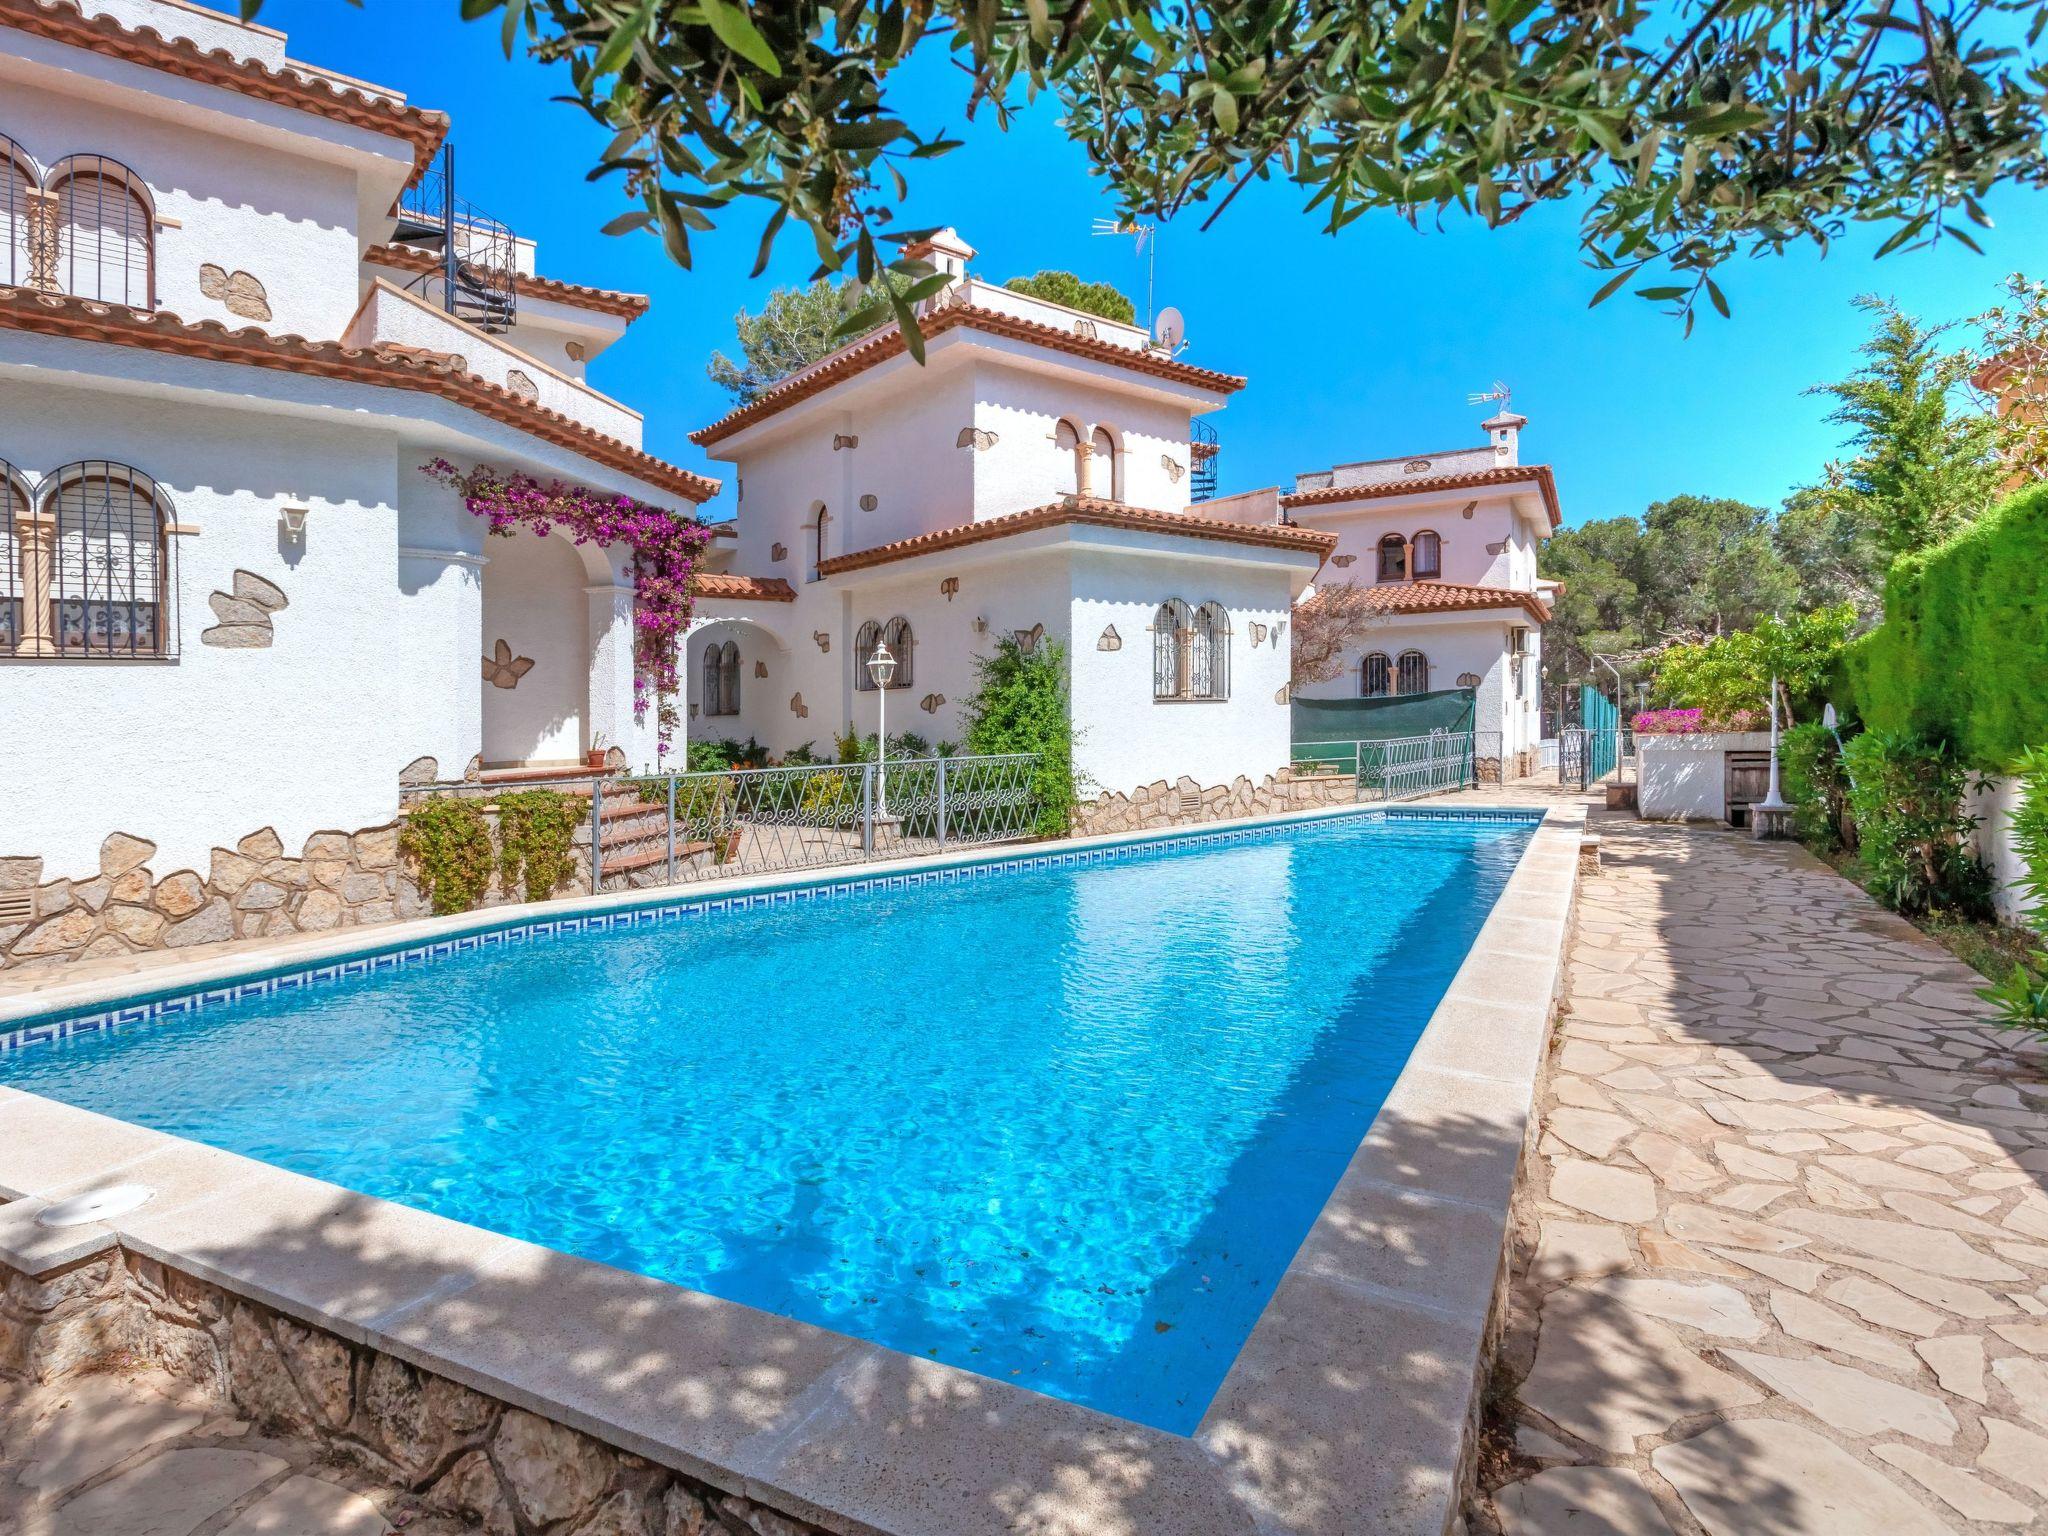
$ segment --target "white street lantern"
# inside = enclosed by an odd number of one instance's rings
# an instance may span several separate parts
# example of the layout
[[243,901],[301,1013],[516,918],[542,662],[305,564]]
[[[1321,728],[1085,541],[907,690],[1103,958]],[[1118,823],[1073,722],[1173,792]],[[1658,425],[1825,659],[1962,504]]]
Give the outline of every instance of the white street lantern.
[[884,643],[879,643],[866,664],[878,694],[877,799],[876,813],[879,818],[887,815],[885,766],[886,760],[886,693],[898,663]]

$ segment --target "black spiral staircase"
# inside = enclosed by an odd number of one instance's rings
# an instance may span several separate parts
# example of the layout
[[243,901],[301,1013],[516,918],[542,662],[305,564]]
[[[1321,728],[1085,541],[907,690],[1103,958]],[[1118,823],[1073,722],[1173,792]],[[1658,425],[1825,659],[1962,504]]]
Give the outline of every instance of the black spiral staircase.
[[393,241],[440,257],[440,269],[423,274],[407,287],[439,302],[445,311],[490,334],[511,330],[516,320],[517,240],[509,227],[456,195],[453,145],[446,145],[432,165],[401,195]]
[[1202,502],[1215,498],[1218,487],[1217,457],[1220,450],[1215,429],[1204,421],[1196,420],[1191,422],[1191,471],[1190,490],[1192,502]]

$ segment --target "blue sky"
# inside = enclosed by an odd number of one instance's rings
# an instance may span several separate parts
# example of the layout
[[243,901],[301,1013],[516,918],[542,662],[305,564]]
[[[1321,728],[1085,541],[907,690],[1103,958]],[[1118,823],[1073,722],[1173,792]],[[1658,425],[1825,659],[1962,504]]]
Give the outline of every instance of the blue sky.
[[[1417,233],[1395,216],[1366,216],[1331,238],[1286,185],[1251,187],[1206,235],[1198,213],[1164,227],[1157,256],[1157,300],[1186,314],[1193,362],[1248,376],[1250,384],[1217,416],[1224,492],[1289,481],[1297,469],[1478,443],[1483,415],[1465,396],[1504,379],[1525,416],[1524,458],[1554,464],[1568,523],[1638,512],[1652,500],[1691,491],[1775,504],[1839,452],[1839,435],[1805,387],[1846,372],[1864,329],[1848,301],[1861,292],[1887,293],[1926,319],[1969,316],[1990,304],[2000,281],[2048,241],[2048,195],[2008,190],[1993,198],[1982,258],[1957,245],[1871,260],[1882,234],[1855,230],[1830,253],[1739,261],[1721,275],[1734,318],[1703,316],[1688,340],[1680,323],[1625,293],[1587,310],[1600,278],[1581,263],[1573,208],[1543,208],[1504,232],[1461,219]],[[573,105],[554,102],[566,79],[524,58],[505,62],[494,23],[461,23],[454,0],[267,0],[260,21],[289,31],[294,56],[402,89],[418,104],[450,113],[464,194],[539,243],[540,270],[566,279],[650,293],[655,308],[592,366],[593,383],[646,412],[649,451],[716,474],[686,437],[728,407],[703,370],[713,348],[734,349],[730,317],[816,265],[806,234],[786,231],[768,275],[749,279],[763,215],[742,207],[697,246],[694,270],[675,268],[654,236],[604,237],[600,227],[623,207],[616,184],[584,181],[608,136]],[[980,252],[974,270],[997,281],[1051,266],[1118,283],[1143,309],[1145,270],[1126,242],[1090,237],[1090,222],[1111,204],[1045,103],[1001,134],[991,123],[963,124],[948,73],[916,66],[902,76],[922,127],[965,129],[966,147],[911,169],[910,225],[953,223]],[[707,511],[729,516],[729,488]]]

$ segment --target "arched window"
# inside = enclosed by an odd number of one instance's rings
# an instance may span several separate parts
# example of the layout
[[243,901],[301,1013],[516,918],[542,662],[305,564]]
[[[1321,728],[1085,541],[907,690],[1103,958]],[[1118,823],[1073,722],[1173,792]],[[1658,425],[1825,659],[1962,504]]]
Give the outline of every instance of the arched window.
[[1054,477],[1055,494],[1081,494],[1086,483],[1086,473],[1082,465],[1082,439],[1078,428],[1069,421],[1062,419],[1056,425],[1053,435],[1053,442],[1059,456]]
[[1399,533],[1389,533],[1381,538],[1378,547],[1378,580],[1383,582],[1405,580],[1408,573],[1407,550],[1406,542]]
[[868,669],[868,663],[881,639],[881,626],[874,620],[863,622],[856,634],[852,656],[855,691],[874,691],[876,686]]
[[1123,473],[1123,460],[1114,437],[1107,427],[1097,426],[1091,436],[1091,452],[1088,463],[1089,483],[1088,493],[1121,502],[1124,498]]
[[1397,693],[1405,695],[1426,692],[1429,685],[1429,664],[1423,652],[1411,649],[1401,653],[1396,664],[1395,680]]
[[823,503],[819,502],[813,506],[813,558],[808,579],[815,582],[821,579],[820,567],[827,554],[827,534],[830,515]]
[[1360,677],[1360,691],[1362,697],[1374,698],[1389,696],[1392,691],[1392,665],[1389,657],[1384,653],[1367,653],[1362,659]]
[[1191,666],[1191,697],[1212,700],[1228,699],[1229,694],[1230,626],[1227,612],[1216,602],[1207,602],[1197,610],[1194,617]]
[[1410,554],[1411,574],[1414,579],[1438,579],[1441,575],[1441,541],[1439,535],[1433,531],[1426,530],[1417,533],[1410,542]]
[[716,643],[707,643],[703,652],[702,667],[701,713],[708,718],[726,713],[722,698],[723,672],[721,662],[721,647]]
[[728,640],[720,650],[720,699],[723,715],[736,716],[741,713],[740,651],[736,641]]
[[127,466],[95,461],[68,466],[49,477],[41,508],[42,531],[29,541],[37,545],[54,540],[50,553],[32,548],[20,563],[29,573],[20,654],[56,654],[131,658],[173,655],[175,640],[168,506],[152,479]]
[[[881,639],[897,663],[888,685],[891,690],[910,688],[912,683],[914,638],[912,628],[907,618],[899,616],[889,621],[882,631]],[[861,664],[865,670],[865,658]],[[867,654],[872,654],[872,647]]]
[[1229,623],[1227,613],[1217,603],[1206,603],[1197,611],[1176,597],[1163,602],[1154,615],[1155,701],[1220,700],[1229,697]]
[[60,162],[49,175],[48,189],[56,204],[56,284],[61,291],[80,297],[137,308],[152,308],[154,301],[154,213],[146,187],[130,169],[102,155],[77,155]]
[[39,197],[40,180],[30,159],[10,138],[0,134],[0,284],[16,287],[48,287],[51,279],[37,273],[34,257],[40,243],[35,234],[42,228]]
[[1185,603],[1176,598],[1163,602],[1156,611],[1153,625],[1155,661],[1155,701],[1184,698],[1188,680],[1189,652],[1187,642],[1191,637],[1193,618],[1191,611]]

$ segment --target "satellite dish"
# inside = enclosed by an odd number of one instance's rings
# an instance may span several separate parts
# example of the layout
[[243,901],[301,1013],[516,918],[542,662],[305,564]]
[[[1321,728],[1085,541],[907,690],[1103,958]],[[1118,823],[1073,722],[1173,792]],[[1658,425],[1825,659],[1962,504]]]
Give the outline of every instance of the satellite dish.
[[1185,339],[1185,321],[1178,309],[1170,306],[1158,313],[1154,327],[1154,335],[1158,344],[1170,351],[1177,349]]

